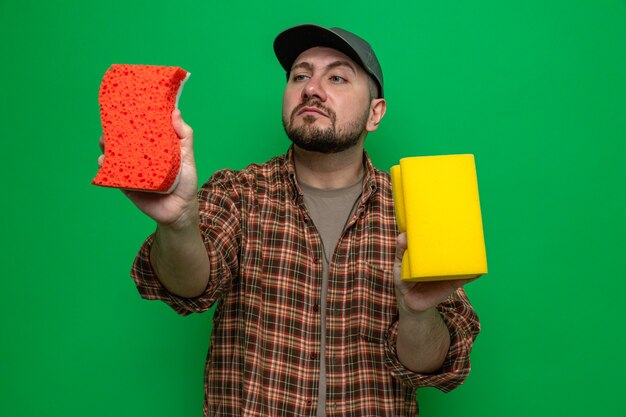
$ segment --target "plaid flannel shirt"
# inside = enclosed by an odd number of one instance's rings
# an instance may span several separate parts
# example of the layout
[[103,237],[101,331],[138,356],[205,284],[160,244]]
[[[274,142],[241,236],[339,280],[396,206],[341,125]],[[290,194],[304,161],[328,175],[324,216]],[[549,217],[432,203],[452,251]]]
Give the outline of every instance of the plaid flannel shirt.
[[395,352],[398,318],[392,273],[397,233],[389,175],[373,167],[368,155],[364,157],[366,173],[359,205],[341,237],[331,260],[327,299],[326,356],[320,357],[320,303],[322,278],[322,246],[320,237],[309,217],[296,179],[291,151],[264,164],[254,164],[241,171],[223,170],[216,173],[199,189],[200,227],[211,265],[209,284],[205,292],[197,298],[182,298],[168,292],[154,274],[149,259],[152,236],[147,239],[136,257],[131,272],[142,298],[163,300],[181,315],[206,311],[216,302],[211,340],[205,368],[204,416],[315,416],[316,412],[321,360],[327,361],[327,416],[417,416],[416,387],[432,386],[446,392],[461,384],[470,371],[469,355],[475,338],[480,330],[478,319],[462,288],[437,307],[451,333],[451,345],[443,367],[435,374],[417,374],[405,368],[399,361]]

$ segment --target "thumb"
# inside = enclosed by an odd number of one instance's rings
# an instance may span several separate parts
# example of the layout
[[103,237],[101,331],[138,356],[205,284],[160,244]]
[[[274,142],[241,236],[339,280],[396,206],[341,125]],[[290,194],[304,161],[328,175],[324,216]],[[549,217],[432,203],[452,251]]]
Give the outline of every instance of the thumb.
[[188,139],[193,140],[193,129],[187,124],[185,122],[182,117],[181,111],[179,109],[175,109],[172,113],[172,125],[179,139],[183,140]]
[[402,233],[398,236],[397,241],[393,270],[394,272],[394,280],[398,286],[401,282],[400,278],[402,274],[402,266],[403,256],[407,248],[407,244],[406,233]]
[[181,152],[181,158],[184,164],[195,166],[193,147],[193,129],[183,120],[180,109],[175,109],[172,113],[172,125],[176,133],[180,140]]
[[395,257],[395,262],[397,263],[401,263],[402,261],[403,255],[405,251],[407,248],[407,241],[406,232],[402,232],[404,233],[399,234],[397,239],[397,243]]

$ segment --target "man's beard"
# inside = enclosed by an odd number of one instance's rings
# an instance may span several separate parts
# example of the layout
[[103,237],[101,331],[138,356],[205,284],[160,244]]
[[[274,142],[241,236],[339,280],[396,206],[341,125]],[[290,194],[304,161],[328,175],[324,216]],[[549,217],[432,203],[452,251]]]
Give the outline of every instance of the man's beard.
[[[355,146],[366,133],[366,125],[369,114],[369,107],[364,113],[362,117],[349,123],[345,129],[337,130],[336,125],[336,115],[334,111],[323,106],[318,102],[305,102],[297,106],[291,113],[289,122],[287,122],[283,116],[283,124],[286,134],[295,145],[305,150],[315,152],[328,154],[341,152]],[[304,123],[297,127],[293,126],[295,117],[300,110],[305,106],[312,107],[316,107],[324,111],[328,116],[331,122],[331,127],[325,129],[321,129],[313,124],[317,117],[308,115],[303,117]]]

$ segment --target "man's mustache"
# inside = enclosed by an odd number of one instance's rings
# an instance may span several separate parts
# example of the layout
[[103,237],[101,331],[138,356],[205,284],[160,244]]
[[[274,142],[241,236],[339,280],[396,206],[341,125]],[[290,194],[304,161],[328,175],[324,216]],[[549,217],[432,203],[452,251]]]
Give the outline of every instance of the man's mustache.
[[330,109],[323,105],[319,101],[315,100],[308,100],[303,102],[295,108],[292,112],[291,116],[291,120],[293,120],[300,110],[305,107],[314,107],[319,109],[329,116],[329,117],[334,123],[335,119],[335,113]]

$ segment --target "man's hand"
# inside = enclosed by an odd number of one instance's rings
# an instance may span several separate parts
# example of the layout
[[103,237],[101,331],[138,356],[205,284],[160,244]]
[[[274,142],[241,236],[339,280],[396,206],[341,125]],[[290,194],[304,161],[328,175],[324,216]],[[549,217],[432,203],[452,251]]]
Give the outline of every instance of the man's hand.
[[[140,191],[121,190],[140,210],[153,219],[160,225],[176,228],[183,228],[192,223],[197,223],[198,212],[197,193],[198,182],[193,150],[193,129],[182,120],[181,111],[177,109],[172,112],[172,125],[180,140],[181,152],[181,170],[178,184],[171,194],[163,194]],[[98,162],[100,168],[104,161],[104,155],[100,155]],[[104,153],[103,137],[100,137],[100,147]]]
[[397,243],[394,267],[394,280],[398,305],[401,312],[413,315],[418,315],[436,306],[447,299],[453,293],[459,288],[475,279],[419,282],[406,282],[400,279],[400,275],[402,259],[404,253],[407,248],[407,243],[406,232],[399,235]]

